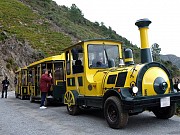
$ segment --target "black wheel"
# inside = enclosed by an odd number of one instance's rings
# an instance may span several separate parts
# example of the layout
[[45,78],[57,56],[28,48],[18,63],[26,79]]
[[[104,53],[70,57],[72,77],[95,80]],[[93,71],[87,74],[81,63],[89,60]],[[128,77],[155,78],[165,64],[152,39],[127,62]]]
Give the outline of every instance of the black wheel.
[[121,105],[121,101],[117,98],[119,97],[113,96],[112,96],[108,98],[107,99],[105,102],[104,109],[104,113],[106,120],[108,124],[111,128],[119,129],[120,128],[124,128],[127,124],[129,116],[127,112],[124,112]]
[[21,100],[24,100],[25,98],[22,94],[20,97]]
[[80,109],[83,110],[89,110],[93,108],[90,106],[80,106]]
[[69,91],[65,93],[64,103],[67,103],[67,110],[70,115],[76,115],[80,113],[80,109],[78,105],[76,104],[74,94],[73,95],[72,91]]
[[70,115],[78,115],[80,113],[80,109],[79,106],[75,105],[70,105],[72,106],[67,105],[67,110]]
[[33,96],[31,94],[29,99],[32,104],[34,101]]
[[15,92],[15,97],[18,98],[18,94],[16,93]]
[[172,117],[175,113],[176,109],[176,104],[175,103],[171,104],[171,105],[172,106],[160,108],[155,108],[153,111],[153,112],[157,118],[162,119],[168,119]]
[[49,102],[47,98],[46,97],[44,104],[44,106],[48,106],[49,104]]

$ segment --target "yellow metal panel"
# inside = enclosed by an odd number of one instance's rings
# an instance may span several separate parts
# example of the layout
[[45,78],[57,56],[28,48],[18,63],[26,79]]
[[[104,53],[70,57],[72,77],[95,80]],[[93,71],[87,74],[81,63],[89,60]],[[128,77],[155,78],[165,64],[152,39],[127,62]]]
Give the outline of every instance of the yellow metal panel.
[[142,94],[143,96],[147,94],[147,96],[153,95],[157,95],[157,93],[155,91],[153,86],[155,85],[153,84],[155,79],[158,77],[162,77],[168,85],[168,87],[165,93],[169,93],[170,89],[170,85],[169,78],[166,73],[165,71],[158,67],[153,67],[149,69],[148,69],[144,75],[142,83]]
[[146,27],[138,29],[140,30],[141,44],[141,49],[149,48],[148,34],[148,28]]
[[129,62],[133,61],[133,58],[127,58],[126,57],[125,62]]
[[[140,70],[143,66],[144,65],[132,65],[128,67],[126,67],[128,73],[126,79],[124,87],[130,87],[130,84],[133,82],[137,83],[136,82],[137,76]],[[124,70],[123,72],[125,72]]]

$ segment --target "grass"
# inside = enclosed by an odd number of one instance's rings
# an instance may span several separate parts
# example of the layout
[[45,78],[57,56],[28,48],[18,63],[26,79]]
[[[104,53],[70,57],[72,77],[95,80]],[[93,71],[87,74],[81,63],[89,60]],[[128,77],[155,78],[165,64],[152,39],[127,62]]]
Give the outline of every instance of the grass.
[[[65,47],[71,45],[71,38],[61,33],[55,32],[51,30],[51,24],[44,18],[34,12],[28,7],[23,4],[23,3],[19,2],[16,0],[8,0],[10,1],[5,0],[1,0],[0,5],[0,24],[2,27],[0,31],[5,31],[9,33],[11,35],[16,35],[16,37],[20,40],[26,40],[30,43],[33,48],[41,50],[45,53],[46,56],[60,54],[60,50],[61,50]],[[1,39],[3,39],[3,37],[0,38]]]

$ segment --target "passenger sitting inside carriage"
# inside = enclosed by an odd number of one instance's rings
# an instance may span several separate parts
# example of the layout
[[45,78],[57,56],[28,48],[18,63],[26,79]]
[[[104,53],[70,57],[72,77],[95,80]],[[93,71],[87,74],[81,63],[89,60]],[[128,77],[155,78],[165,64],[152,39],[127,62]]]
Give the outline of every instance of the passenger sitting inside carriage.
[[98,56],[96,60],[95,58],[92,62],[92,67],[105,67],[103,68],[108,67],[107,65],[103,63],[103,58],[99,56]]
[[75,62],[75,66],[74,64],[72,68],[73,68],[73,74],[80,73],[81,73],[85,70],[83,70],[82,61],[80,60],[76,60]]

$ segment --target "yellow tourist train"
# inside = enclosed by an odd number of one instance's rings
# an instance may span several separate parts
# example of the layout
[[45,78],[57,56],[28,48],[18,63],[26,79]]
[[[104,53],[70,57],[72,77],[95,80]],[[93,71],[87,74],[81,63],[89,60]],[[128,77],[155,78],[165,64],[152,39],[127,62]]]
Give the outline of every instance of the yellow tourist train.
[[141,40],[141,64],[136,64],[134,63],[132,50],[127,48],[124,52],[122,46],[122,42],[108,39],[101,39],[85,40],[78,43],[65,49],[63,54],[59,56],[53,56],[33,63],[27,66],[27,74],[28,89],[31,102],[36,99],[40,99],[39,80],[42,74],[42,70],[46,68],[52,72],[54,84],[52,88],[52,97],[67,105],[67,110],[70,115],[75,115],[79,114],[81,109],[90,108],[100,108],[104,113],[105,118],[108,124],[112,128],[123,128],[127,125],[129,116],[132,115],[138,114],[146,110],[152,111],[157,118],[164,119],[171,118],[175,113],[176,103],[180,101],[180,84],[176,84],[176,89],[174,89],[171,75],[167,68],[161,64],[153,61],[148,41],[148,28],[151,22],[149,19],[140,19],[135,24],[139,28]]
[[[133,55],[131,49],[127,49],[122,53],[122,42],[105,39],[83,41],[65,49],[66,80],[66,91],[64,99],[64,104],[67,104],[67,110],[71,116],[79,113],[80,109],[93,107],[100,108],[104,111],[104,115],[107,122],[111,128],[122,128],[127,125],[129,116],[137,114],[147,110],[152,111],[157,118],[164,119],[170,118],[175,114],[176,102],[180,101],[180,92],[178,92],[173,87],[172,77],[167,68],[161,64],[156,62],[153,62],[151,52],[148,41],[148,27],[151,22],[149,19],[140,19],[135,24],[139,28],[141,40],[141,64],[135,64],[133,60]],[[178,84],[178,88],[180,89],[180,84]],[[123,53],[124,55],[124,63],[123,60]]]

